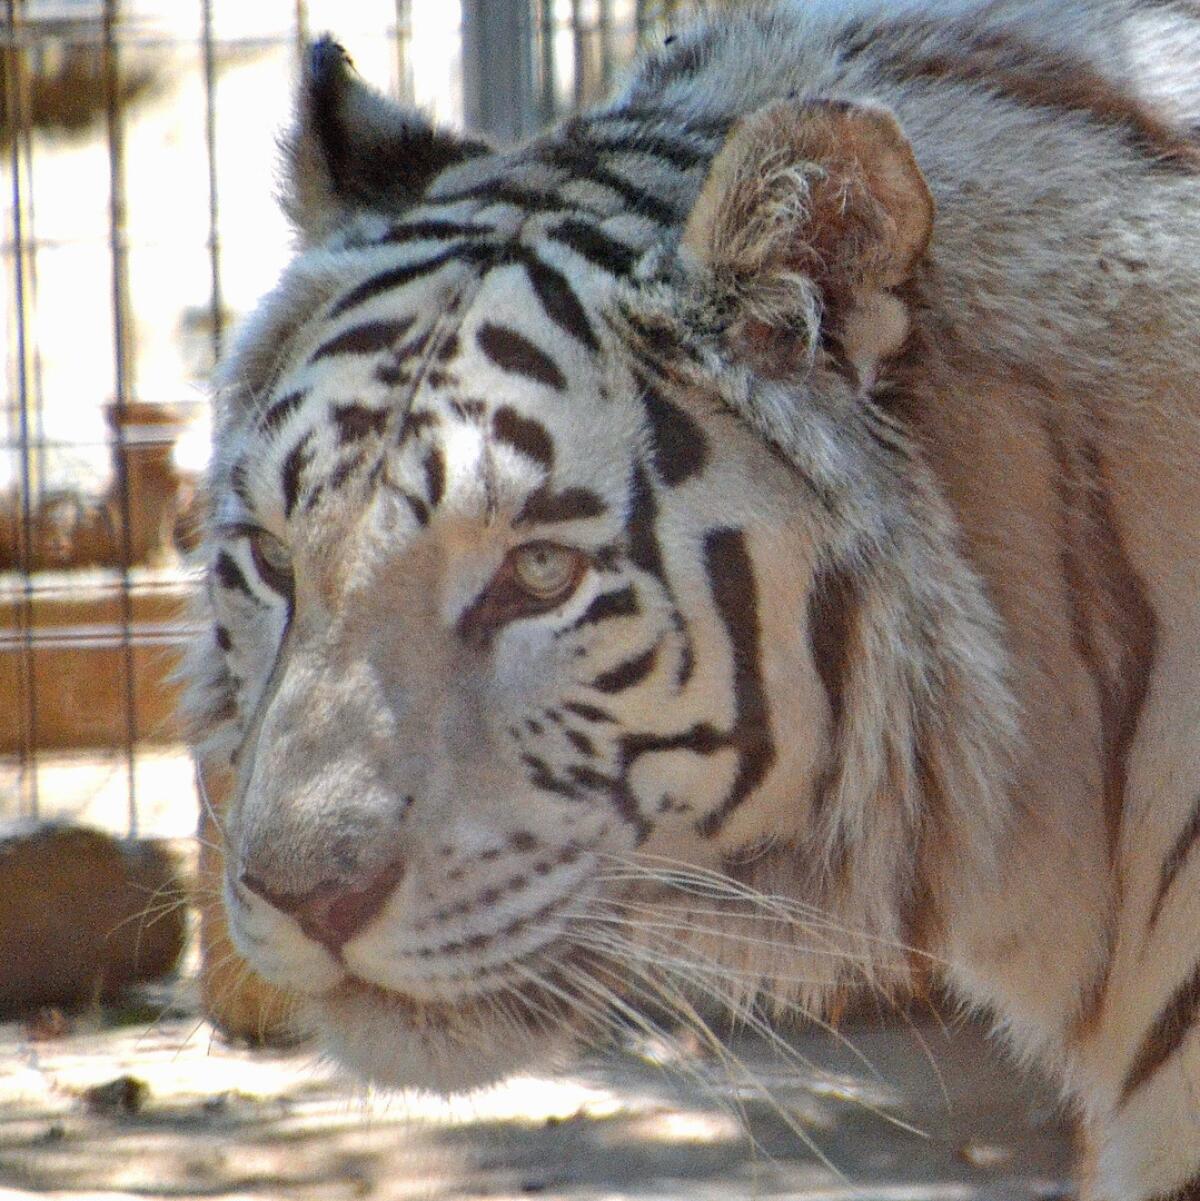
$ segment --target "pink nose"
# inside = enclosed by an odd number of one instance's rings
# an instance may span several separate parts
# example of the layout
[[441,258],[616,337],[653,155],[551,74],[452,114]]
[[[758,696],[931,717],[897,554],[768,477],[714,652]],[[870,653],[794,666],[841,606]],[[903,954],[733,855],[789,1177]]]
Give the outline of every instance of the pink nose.
[[341,949],[377,915],[403,877],[404,863],[397,859],[378,870],[361,886],[338,881],[324,882],[305,892],[278,891],[250,872],[244,872],[239,879],[241,884],[280,911],[294,918],[309,937],[325,946],[335,957],[340,956]]

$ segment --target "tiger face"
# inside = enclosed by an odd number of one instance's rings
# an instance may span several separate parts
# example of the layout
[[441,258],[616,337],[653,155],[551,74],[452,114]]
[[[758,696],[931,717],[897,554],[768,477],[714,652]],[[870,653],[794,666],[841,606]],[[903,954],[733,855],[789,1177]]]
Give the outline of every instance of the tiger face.
[[[197,707],[208,705],[209,756],[231,758],[238,782],[224,817],[226,908],[235,945],[260,975],[299,998],[337,1056],[376,1081],[454,1090],[494,1079],[602,1027],[601,1005],[665,997],[660,968],[738,1001],[775,976],[775,997],[816,1004],[850,976],[903,976],[936,879],[924,866],[929,824],[905,802],[923,771],[955,772],[957,760],[921,762],[910,734],[922,689],[951,687],[964,702],[1004,700],[986,607],[943,530],[944,515],[907,472],[911,448],[862,398],[880,362],[903,344],[907,317],[892,291],[921,257],[933,209],[896,123],[875,108],[779,102],[727,134],[715,124],[674,133],[674,167],[635,204],[629,158],[667,155],[670,138],[621,111],[509,155],[492,155],[388,113],[351,79],[337,50],[324,42],[313,54],[293,154],[293,209],[312,240],[225,366],[210,529],[211,640]],[[823,919],[805,923],[759,899],[781,862]],[[385,119],[398,171],[364,202],[356,137],[377,152]],[[990,754],[996,723],[967,717],[956,734]],[[868,685],[895,701],[849,718],[849,691]],[[883,542],[910,559],[903,574],[875,563]],[[823,207],[837,204],[846,242],[821,225]],[[802,229],[783,226],[779,213],[809,204]],[[413,167],[403,153],[416,137],[434,148]],[[860,609],[854,671],[849,652],[849,609]],[[954,841],[953,800],[937,836]],[[852,163],[835,150],[849,136],[859,149]],[[946,612],[935,640],[927,620]]]

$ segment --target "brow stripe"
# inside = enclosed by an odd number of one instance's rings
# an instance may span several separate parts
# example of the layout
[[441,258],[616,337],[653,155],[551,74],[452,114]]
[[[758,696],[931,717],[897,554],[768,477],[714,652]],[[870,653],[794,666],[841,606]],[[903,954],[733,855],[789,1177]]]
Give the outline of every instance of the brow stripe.
[[535,294],[545,312],[558,327],[590,351],[595,352],[599,345],[588,316],[566,277],[560,271],[531,254],[524,259],[524,267]]
[[523,335],[505,326],[492,322],[484,322],[476,334],[477,342],[484,354],[499,368],[509,373],[516,374],[561,392],[566,389],[566,381],[561,371],[549,356]]
[[616,276],[628,276],[639,257],[638,252],[616,239],[609,236],[596,226],[569,217],[547,231],[549,237],[559,242],[594,266]]
[[334,305],[330,313],[330,319],[338,317],[383,293],[400,288],[434,273],[451,262],[482,262],[493,252],[487,247],[474,242],[448,248],[440,253],[415,263],[407,263],[376,274],[353,289]]
[[394,320],[385,320],[366,322],[343,331],[322,344],[310,357],[310,364],[329,357],[351,354],[360,355],[375,353],[392,347],[407,331],[413,324],[413,317]]

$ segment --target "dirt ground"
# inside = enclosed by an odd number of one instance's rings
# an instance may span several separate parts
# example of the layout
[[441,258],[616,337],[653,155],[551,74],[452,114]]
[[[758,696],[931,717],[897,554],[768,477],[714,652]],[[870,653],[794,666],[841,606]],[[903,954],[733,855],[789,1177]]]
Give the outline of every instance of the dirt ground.
[[53,1022],[0,1024],[0,1201],[33,1196],[74,1201],[143,1201],[147,1198],[315,1201],[464,1201],[537,1197],[575,1201],[739,1201],[754,1198],[854,1201],[1017,1201],[1074,1196],[1069,1176],[1069,1129],[1049,1090],[1005,1062],[974,1026],[952,1029],[934,1016],[851,1025],[843,1043],[815,1031],[793,1037],[791,1061],[753,1037],[737,1035],[731,1043],[747,1074],[698,1054],[672,1055],[663,1047],[638,1042],[593,1055],[560,1078],[524,1078],[453,1104],[423,1096],[370,1096],[320,1063],[311,1050],[257,1051],[226,1045],[195,1017],[184,990],[163,1018],[79,1019],[63,1030]]

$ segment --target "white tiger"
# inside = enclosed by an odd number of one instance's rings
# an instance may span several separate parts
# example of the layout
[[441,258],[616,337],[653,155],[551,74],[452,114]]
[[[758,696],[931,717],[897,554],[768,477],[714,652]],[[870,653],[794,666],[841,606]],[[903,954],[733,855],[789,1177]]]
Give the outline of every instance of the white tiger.
[[453,1090],[489,1081],[588,1035],[605,1000],[678,997],[680,987],[820,1012],[861,982],[902,990],[936,979],[999,1017],[1017,1049],[1060,1075],[1087,1128],[1083,1191],[1090,1201],[1200,1200],[1200,156],[1193,141],[1197,34],[1185,3],[848,3],[761,6],[702,24],[643,60],[614,100],[508,152],[442,132],[366,90],[331,41],[313,48],[288,156],[287,204],[304,245],[222,369],[211,493],[208,632],[194,646],[191,700],[206,779],[231,766],[223,878],[232,942],[264,978],[299,998],[337,1056],[376,1080]]

